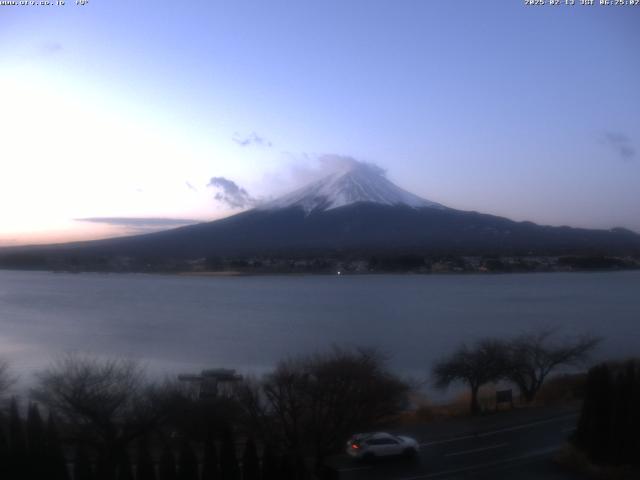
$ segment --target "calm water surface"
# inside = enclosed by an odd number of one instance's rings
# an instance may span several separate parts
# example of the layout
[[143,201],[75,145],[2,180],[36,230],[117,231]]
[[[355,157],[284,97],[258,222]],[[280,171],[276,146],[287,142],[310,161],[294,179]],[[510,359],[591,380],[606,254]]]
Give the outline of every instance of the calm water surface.
[[231,367],[256,372],[270,368],[279,359],[289,355],[318,350],[333,344],[376,346],[391,355],[391,365],[399,371],[425,377],[433,360],[453,349],[460,342],[486,335],[506,336],[540,326],[558,328],[561,336],[592,332],[607,338],[598,353],[600,358],[640,354],[640,272],[611,273],[423,276],[401,275],[361,276],[314,276],[188,277],[134,274],[65,274],[0,271],[0,355],[11,360],[15,369],[27,376],[62,352],[75,351],[140,358],[152,371],[196,371],[204,367]]

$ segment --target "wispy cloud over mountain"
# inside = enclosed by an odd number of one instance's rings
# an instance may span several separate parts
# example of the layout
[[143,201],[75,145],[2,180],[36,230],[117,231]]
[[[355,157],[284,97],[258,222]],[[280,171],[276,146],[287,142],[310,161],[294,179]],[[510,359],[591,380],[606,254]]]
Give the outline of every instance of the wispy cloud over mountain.
[[257,204],[257,200],[252,197],[248,192],[233,181],[223,177],[212,177],[207,186],[208,187],[216,189],[214,199],[233,209],[250,207]]
[[607,131],[604,135],[604,142],[612,149],[616,152],[619,157],[626,161],[629,161],[635,158],[636,154],[636,150],[628,136],[619,132]]
[[365,168],[379,175],[386,176],[386,170],[373,163],[361,161],[350,156],[335,154],[326,154],[318,157],[318,161],[320,170],[327,174],[337,171],[348,170],[356,168]]
[[275,186],[284,185],[291,185],[292,188],[301,187],[311,182],[316,181],[334,173],[349,170],[356,168],[365,168],[381,176],[386,176],[386,170],[373,163],[362,161],[357,159],[352,156],[339,154],[325,154],[319,155],[286,153],[291,157],[292,161],[278,171],[265,175],[266,182]]
[[115,227],[123,227],[127,233],[146,233],[198,223],[198,220],[188,219],[167,218],[151,217],[88,217],[84,218],[76,218],[75,221],[82,222],[86,222],[109,225]]
[[232,139],[236,144],[242,147],[256,146],[261,147],[272,147],[272,142],[265,138],[259,135],[255,132],[253,132],[248,135],[240,135],[239,133],[235,133]]
[[51,56],[61,52],[63,48],[62,44],[56,41],[48,41],[44,42],[38,46],[38,54],[42,56]]

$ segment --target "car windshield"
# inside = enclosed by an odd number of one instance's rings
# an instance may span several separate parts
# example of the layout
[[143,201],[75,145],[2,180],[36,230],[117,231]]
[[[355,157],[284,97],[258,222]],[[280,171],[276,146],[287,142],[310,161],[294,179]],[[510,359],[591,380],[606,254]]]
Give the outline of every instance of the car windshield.
[[351,443],[361,443],[365,441],[368,437],[367,436],[359,435],[355,435],[350,438],[348,442]]

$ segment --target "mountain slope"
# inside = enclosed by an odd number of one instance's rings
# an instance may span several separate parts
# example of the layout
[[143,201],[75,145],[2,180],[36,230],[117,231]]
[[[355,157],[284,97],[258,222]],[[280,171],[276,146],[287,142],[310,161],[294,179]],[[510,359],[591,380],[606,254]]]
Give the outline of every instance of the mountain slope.
[[132,257],[138,259],[180,260],[219,256],[244,256],[267,255],[282,256],[313,255],[320,256],[337,252],[375,253],[380,252],[412,252],[419,253],[547,255],[574,254],[640,254],[640,236],[625,229],[601,230],[541,226],[528,222],[516,222],[501,217],[452,209],[416,196],[397,187],[376,170],[367,167],[343,171],[262,206],[221,220],[193,225],[151,234],[96,241],[39,247],[6,249],[0,252],[0,257],[18,253],[43,255],[48,260],[94,258]]
[[514,222],[504,218],[457,210],[380,205],[362,202],[321,212],[307,214],[302,208],[291,207],[277,210],[252,210],[221,220],[145,235],[46,247],[36,247],[30,251],[51,255],[95,256],[95,255],[190,259],[221,255],[292,255],[342,251],[407,251],[427,253],[485,254],[490,253],[513,254],[624,253],[640,253],[640,236],[625,230],[611,231],[539,226],[529,222]]

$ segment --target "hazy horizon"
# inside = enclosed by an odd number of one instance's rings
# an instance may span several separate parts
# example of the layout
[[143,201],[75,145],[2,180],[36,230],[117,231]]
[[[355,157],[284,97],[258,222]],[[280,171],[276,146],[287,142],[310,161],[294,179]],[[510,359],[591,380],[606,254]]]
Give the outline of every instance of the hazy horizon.
[[621,226],[640,233],[639,156],[640,92],[637,88],[640,59],[633,48],[640,39],[640,7],[528,7],[519,2],[464,2],[428,4],[418,1],[329,1],[311,5],[280,1],[192,2],[188,9],[152,2],[113,1],[43,8],[1,7],[0,39],[6,47],[0,54],[1,153],[0,202],[3,206],[0,246],[72,241],[140,233],[225,217],[294,189],[329,172],[347,158],[378,165],[395,184],[419,196],[447,206],[544,224],[607,229]]

